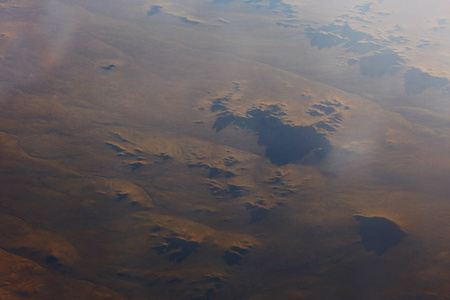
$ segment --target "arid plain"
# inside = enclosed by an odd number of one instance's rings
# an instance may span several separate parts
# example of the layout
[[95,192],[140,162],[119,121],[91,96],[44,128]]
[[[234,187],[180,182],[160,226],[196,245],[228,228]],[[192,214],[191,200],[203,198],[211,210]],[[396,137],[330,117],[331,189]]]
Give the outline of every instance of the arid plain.
[[260,0],[127,0],[1,0],[0,9],[0,299],[450,299],[450,116],[450,75],[448,5],[440,1],[397,2]]

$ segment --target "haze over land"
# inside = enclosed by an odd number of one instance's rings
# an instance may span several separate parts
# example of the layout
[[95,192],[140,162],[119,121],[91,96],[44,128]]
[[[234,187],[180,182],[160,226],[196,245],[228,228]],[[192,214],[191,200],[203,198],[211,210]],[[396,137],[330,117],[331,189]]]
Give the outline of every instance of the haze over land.
[[201,0],[177,1],[119,0],[0,0],[0,225],[0,299],[450,299],[449,194],[450,90],[448,4],[441,1],[387,1]]

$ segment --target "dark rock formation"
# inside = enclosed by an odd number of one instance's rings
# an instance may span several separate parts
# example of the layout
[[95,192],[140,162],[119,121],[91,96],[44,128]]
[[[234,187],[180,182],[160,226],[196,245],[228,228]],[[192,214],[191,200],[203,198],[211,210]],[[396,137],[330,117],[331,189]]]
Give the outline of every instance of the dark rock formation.
[[242,186],[240,186],[232,184],[228,184],[226,188],[224,188],[212,182],[211,183],[207,184],[211,186],[209,189],[213,195],[214,195],[220,198],[221,197],[227,197],[231,196],[231,198],[235,198],[243,196],[249,193],[249,189]]
[[242,248],[236,246],[232,246],[229,250],[226,251],[224,256],[223,257],[228,266],[239,265],[240,265],[241,259],[242,259],[242,255],[244,255],[248,253],[248,249]]
[[225,111],[227,110],[226,103],[231,99],[228,97],[224,97],[222,98],[218,98],[214,100],[213,99],[213,103],[211,106],[211,112],[221,111]]
[[323,112],[324,114],[328,115],[332,113],[336,112],[336,109],[331,106],[327,105],[319,104],[314,104],[316,105],[312,105],[312,107],[318,110]]
[[321,128],[327,131],[332,132],[336,131],[336,129],[330,125],[322,121],[316,124],[317,129],[318,128]]
[[119,153],[125,152],[125,149],[124,149],[117,145],[112,143],[106,142],[105,143],[106,145],[116,152]]
[[[366,42],[374,40],[373,36],[363,32],[352,29],[348,23],[340,24],[333,23],[317,28],[306,28],[306,35],[310,40],[311,46],[317,46],[319,50],[323,48],[329,48],[343,44],[343,47],[347,49],[347,51],[361,53],[361,52],[370,51],[374,49],[379,49],[379,45],[372,42],[368,43]],[[367,43],[358,43],[364,41]]]
[[162,6],[157,5],[153,5],[149,11],[147,12],[147,16],[152,16],[157,14],[161,12],[162,8]]
[[216,132],[219,132],[225,128],[236,120],[236,117],[233,115],[227,112],[220,114],[218,114],[218,117],[213,125],[213,128],[216,129]]
[[161,154],[155,155],[160,158],[164,161],[168,160],[173,159],[173,157],[169,155],[164,153],[159,153]]
[[299,26],[298,25],[286,24],[281,22],[277,22],[276,25],[279,26],[286,28],[299,28]]
[[320,117],[324,116],[324,114],[317,111],[317,110],[310,109],[307,113],[312,116],[315,117]]
[[241,186],[231,184],[227,186],[231,195],[233,199],[234,198],[242,196],[242,194],[244,190]]
[[379,77],[385,74],[393,74],[397,72],[400,68],[400,66],[404,61],[398,54],[390,50],[368,56],[365,56],[360,59],[360,71],[363,76]]
[[247,203],[245,207],[246,207],[246,210],[250,212],[250,224],[251,224],[262,221],[264,219],[269,215],[269,210],[266,208],[262,206],[256,205],[249,203]]
[[206,176],[210,179],[217,178],[231,178],[236,176],[237,175],[232,172],[221,168],[215,167],[213,167],[203,163],[197,163],[193,164],[189,164],[188,167],[191,168],[202,168],[208,170],[209,170],[208,176]]
[[229,171],[225,171],[216,167],[211,167],[209,173],[208,178],[222,177],[227,178],[235,177],[236,176],[233,172]]
[[107,66],[101,66],[102,69],[108,71],[109,71],[115,68],[116,66],[115,64],[111,64]]
[[60,260],[56,257],[52,255],[49,255],[45,257],[45,262],[48,264],[52,264],[60,262],[58,261]]
[[445,86],[449,84],[449,80],[444,77],[436,77],[424,72],[417,68],[411,68],[405,72],[404,77],[404,86],[406,94],[420,94],[425,90],[432,87],[436,88],[440,88]]
[[219,114],[213,126],[218,132],[231,124],[236,125],[241,128],[247,128],[252,130],[258,134],[258,144],[266,146],[266,155],[272,163],[279,165],[285,165],[289,163],[298,161],[308,154],[313,152],[321,158],[331,149],[331,145],[324,135],[318,133],[313,126],[295,126],[283,123],[280,117],[286,114],[278,106],[274,105],[266,108],[257,108],[249,110],[245,117],[236,116],[228,111]]
[[352,45],[346,49],[346,52],[351,52],[361,54],[366,54],[373,51],[377,51],[383,48],[383,46],[382,45],[371,42],[359,42]]
[[151,248],[156,251],[160,255],[164,253],[169,253],[169,260],[176,260],[179,264],[184,260],[191,254],[197,251],[200,245],[198,242],[192,241],[188,241],[183,239],[177,238],[164,238],[166,244],[158,246]]
[[133,172],[140,168],[144,166],[144,164],[140,162],[135,162],[137,163],[131,163],[128,165],[131,171],[132,172]]
[[402,231],[398,225],[392,221],[383,217],[373,217],[355,216],[354,218],[361,224],[360,235],[362,240],[361,241],[362,244],[367,251],[374,251],[377,255],[381,255],[390,248],[398,244],[405,236],[406,238],[406,233]]
[[121,201],[129,197],[129,194],[127,193],[117,193],[117,195],[115,196],[117,196],[116,200],[119,201]]
[[200,22],[191,20],[186,17],[179,17],[179,20],[184,23],[192,25],[196,25],[200,24]]
[[347,63],[350,67],[351,66],[359,62],[357,59],[348,59]]
[[345,41],[344,39],[337,35],[333,33],[315,32],[307,32],[307,35],[310,39],[311,46],[317,46],[319,50],[323,48],[330,48],[344,43]]

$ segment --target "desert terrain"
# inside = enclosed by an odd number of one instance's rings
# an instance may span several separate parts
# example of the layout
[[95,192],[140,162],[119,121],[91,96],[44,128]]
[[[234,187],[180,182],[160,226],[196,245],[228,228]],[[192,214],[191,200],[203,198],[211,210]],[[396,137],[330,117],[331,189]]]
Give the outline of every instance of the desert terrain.
[[448,3],[440,1],[380,1],[234,0],[97,0],[2,0],[0,8],[0,299],[450,299],[450,184],[450,75]]

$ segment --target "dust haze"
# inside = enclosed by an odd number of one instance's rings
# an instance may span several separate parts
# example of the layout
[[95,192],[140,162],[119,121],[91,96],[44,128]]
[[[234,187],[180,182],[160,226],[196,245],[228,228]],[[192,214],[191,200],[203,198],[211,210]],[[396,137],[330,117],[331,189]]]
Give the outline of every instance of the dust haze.
[[0,255],[0,299],[450,299],[449,204],[450,89],[449,24],[448,4],[440,1],[389,1],[217,0],[98,0],[0,0]]

